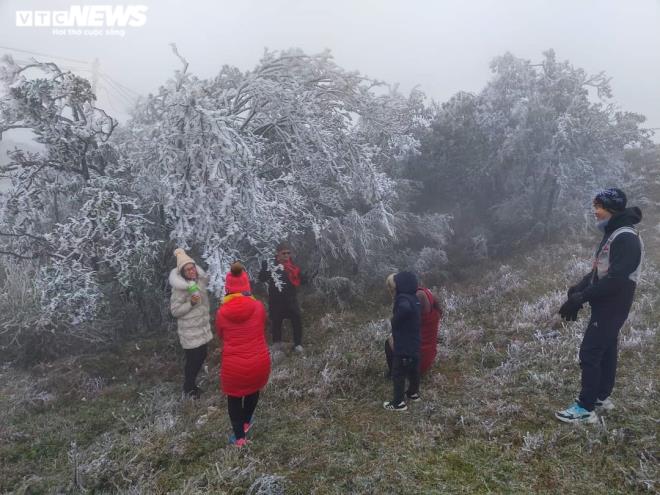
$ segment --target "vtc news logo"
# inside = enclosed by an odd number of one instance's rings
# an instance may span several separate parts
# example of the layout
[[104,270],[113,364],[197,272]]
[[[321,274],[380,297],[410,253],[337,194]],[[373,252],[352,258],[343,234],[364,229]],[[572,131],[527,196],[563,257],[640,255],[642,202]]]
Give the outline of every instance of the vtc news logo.
[[147,22],[146,13],[149,7],[142,5],[113,6],[109,5],[71,5],[68,10],[30,10],[16,11],[16,27],[79,28],[114,28],[141,27]]

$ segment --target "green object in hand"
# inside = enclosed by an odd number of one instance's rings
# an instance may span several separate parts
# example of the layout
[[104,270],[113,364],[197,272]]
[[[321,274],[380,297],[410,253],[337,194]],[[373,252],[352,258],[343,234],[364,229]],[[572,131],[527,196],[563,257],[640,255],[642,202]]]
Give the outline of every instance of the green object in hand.
[[190,295],[191,293],[191,295],[200,291],[200,289],[196,282],[187,287],[187,290]]

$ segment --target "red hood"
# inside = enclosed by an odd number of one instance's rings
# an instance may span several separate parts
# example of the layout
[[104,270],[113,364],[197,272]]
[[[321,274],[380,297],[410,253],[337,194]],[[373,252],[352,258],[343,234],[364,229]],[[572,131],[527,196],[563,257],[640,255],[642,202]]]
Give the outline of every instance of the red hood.
[[232,299],[221,306],[220,310],[220,314],[231,321],[239,323],[247,321],[254,313],[258,304],[252,297],[246,296],[240,296]]

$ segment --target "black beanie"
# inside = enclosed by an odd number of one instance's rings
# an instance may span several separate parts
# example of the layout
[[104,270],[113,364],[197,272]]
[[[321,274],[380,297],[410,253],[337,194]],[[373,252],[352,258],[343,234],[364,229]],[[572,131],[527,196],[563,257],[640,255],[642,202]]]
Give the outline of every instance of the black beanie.
[[594,204],[601,204],[603,208],[611,212],[617,212],[625,210],[627,199],[625,193],[621,190],[617,188],[609,188],[603,190],[597,194],[593,200]]

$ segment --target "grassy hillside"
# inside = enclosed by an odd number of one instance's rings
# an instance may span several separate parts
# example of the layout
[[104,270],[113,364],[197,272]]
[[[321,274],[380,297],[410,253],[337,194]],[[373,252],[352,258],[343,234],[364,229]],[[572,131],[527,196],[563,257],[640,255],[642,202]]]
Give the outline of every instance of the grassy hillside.
[[600,424],[582,428],[556,422],[552,412],[567,405],[579,392],[578,350],[588,311],[575,323],[563,323],[555,315],[568,283],[587,270],[591,246],[565,245],[541,248],[499,266],[475,267],[469,283],[439,288],[447,314],[442,326],[439,362],[421,384],[422,401],[403,413],[383,411],[381,402],[391,397],[391,383],[383,378],[382,342],[388,333],[389,307],[383,294],[378,302],[352,311],[315,314],[313,307],[306,311],[306,355],[285,354],[277,356],[269,384],[258,407],[250,445],[242,450],[226,445],[230,430],[225,401],[217,390],[218,352],[212,354],[202,385],[207,391],[199,402],[180,400],[182,355],[174,334],[130,344],[98,355],[85,355],[40,365],[29,371],[0,369],[0,491],[19,493],[248,493],[252,494],[313,493],[658,493],[658,475],[658,322],[660,318],[660,281],[655,234],[650,230],[645,242],[649,259],[630,319],[621,334],[619,379],[613,397],[617,409],[602,416]]

